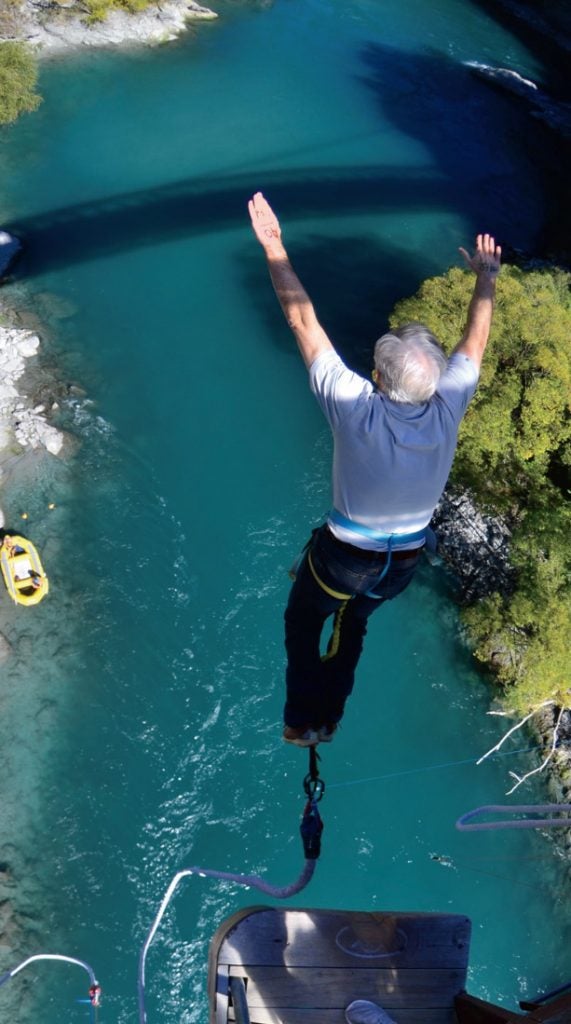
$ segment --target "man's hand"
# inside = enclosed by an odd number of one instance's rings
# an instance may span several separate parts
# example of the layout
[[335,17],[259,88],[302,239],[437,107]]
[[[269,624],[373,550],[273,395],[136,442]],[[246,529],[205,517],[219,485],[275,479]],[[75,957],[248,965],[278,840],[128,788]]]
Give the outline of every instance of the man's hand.
[[455,350],[469,357],[479,369],[488,342],[492,320],[496,283],[501,261],[501,247],[496,245],[494,237],[488,234],[479,234],[476,239],[476,247],[473,257],[463,248],[459,250],[469,267],[476,275],[474,291],[468,310],[467,324],[461,341]]
[[317,357],[325,351],[332,350],[333,346],[319,322],[312,304],[293,268],[281,240],[281,231],[278,219],[262,194],[258,191],[248,203],[248,207],[254,232],[265,253],[273,286],[286,320],[294,335],[307,368],[311,366]]
[[283,256],[284,252],[281,240],[281,229],[278,219],[262,193],[257,192],[249,202],[248,207],[253,229],[256,237],[266,252],[266,255],[272,254]]
[[496,246],[494,237],[488,234],[483,235],[479,234],[476,239],[476,247],[473,257],[466,250],[460,246],[459,250],[469,267],[477,275],[486,275],[495,276],[499,273],[501,260],[501,246]]

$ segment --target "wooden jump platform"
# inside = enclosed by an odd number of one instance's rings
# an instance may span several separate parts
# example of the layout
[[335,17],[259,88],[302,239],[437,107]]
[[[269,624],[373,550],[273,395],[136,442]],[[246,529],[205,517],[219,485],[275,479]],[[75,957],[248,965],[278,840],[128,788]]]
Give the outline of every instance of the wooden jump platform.
[[344,1009],[352,1000],[361,998],[378,1002],[400,1024],[458,1024],[454,1008],[456,996],[465,990],[471,927],[469,919],[458,915],[424,913],[371,913],[328,910],[252,907],[237,913],[221,924],[212,940],[209,961],[210,1024],[226,1024],[237,1019],[230,991],[232,978],[244,978],[249,1017],[252,1024],[345,1024]]
[[345,1024],[344,1009],[354,999],[369,999],[384,1007],[397,1024],[571,1024],[571,993],[552,999],[545,995],[537,1004],[524,1004],[529,1011],[523,1015],[467,994],[465,988],[472,925],[467,917],[446,914],[385,912],[375,913],[313,909],[287,909],[256,906],[242,910],[221,923],[210,946],[208,987],[211,1024]]

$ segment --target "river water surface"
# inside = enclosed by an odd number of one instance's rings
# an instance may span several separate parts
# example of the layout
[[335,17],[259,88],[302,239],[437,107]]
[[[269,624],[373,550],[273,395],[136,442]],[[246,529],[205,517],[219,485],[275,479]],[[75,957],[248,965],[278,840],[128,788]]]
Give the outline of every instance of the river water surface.
[[[247,223],[247,198],[262,187],[282,218],[290,253],[334,341],[354,366],[368,373],[371,347],[395,301],[450,265],[477,230],[491,230],[514,247],[533,250],[545,238],[551,157],[544,136],[515,104],[473,77],[465,61],[511,66],[538,80],[543,70],[523,46],[467,1],[276,0],[275,4],[224,2],[218,19],[165,48],[131,54],[85,54],[43,66],[41,110],[2,134],[2,221],[25,238],[28,250],[7,296],[34,309],[43,324],[45,358],[88,393],[67,403],[63,422],[82,442],[76,457],[13,477],[3,501],[12,526],[26,510],[28,533],[40,542],[52,583],[49,600],[36,610],[12,610],[2,598],[3,628],[16,649],[2,676],[4,852],[30,916],[25,948],[78,955],[93,964],[106,992],[99,1020],[123,1024],[136,1018],[135,983],[138,951],[172,874],[187,864],[263,874],[278,885],[294,880],[303,862],[297,831],[307,757],[281,743],[282,617],[291,560],[329,505],[330,442]],[[530,833],[458,834],[453,821],[470,807],[503,800],[511,771],[531,768],[535,754],[511,754],[476,767],[473,761],[501,736],[502,721],[486,716],[491,697],[461,641],[457,615],[444,571],[425,566],[416,585],[373,621],[356,688],[340,734],[323,753],[325,846],[313,883],[293,905],[452,911],[474,919],[470,991],[509,1005],[568,980],[565,870],[548,838]],[[178,895],[148,958],[149,1021],[167,1024],[205,1020],[205,962],[208,939],[226,913],[259,900],[255,894],[193,878]],[[31,967],[26,1019],[58,1024],[86,1019],[85,982],[69,967]],[[543,797],[539,783],[521,790],[525,802]]]

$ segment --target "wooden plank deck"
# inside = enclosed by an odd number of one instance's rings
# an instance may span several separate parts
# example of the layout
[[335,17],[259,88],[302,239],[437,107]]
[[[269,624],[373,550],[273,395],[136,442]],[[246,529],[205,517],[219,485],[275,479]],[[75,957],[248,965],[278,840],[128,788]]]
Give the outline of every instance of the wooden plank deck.
[[210,1024],[224,1024],[235,1019],[229,997],[229,977],[243,977],[252,1024],[344,1024],[344,1008],[355,998],[371,999],[394,1013],[399,1024],[455,1024],[454,999],[465,987],[469,951],[470,921],[458,915],[386,912],[378,913],[252,907],[231,917],[221,925],[212,941],[209,966]]

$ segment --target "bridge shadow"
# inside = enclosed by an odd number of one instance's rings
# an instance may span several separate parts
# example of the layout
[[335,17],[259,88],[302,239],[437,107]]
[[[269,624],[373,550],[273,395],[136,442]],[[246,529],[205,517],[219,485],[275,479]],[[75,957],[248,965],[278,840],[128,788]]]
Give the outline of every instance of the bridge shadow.
[[[545,194],[550,190],[545,176],[553,169],[549,147],[543,144],[544,127],[534,123],[513,97],[495,93],[463,65],[438,53],[406,54],[386,46],[367,44],[361,52],[361,82],[381,111],[381,127],[390,121],[404,134],[425,145],[428,157],[423,167],[391,166],[386,163],[355,167],[326,166],[257,172],[253,168],[213,178],[188,178],[152,188],[119,194],[51,210],[3,226],[24,239],[23,271],[29,276],[132,249],[159,244],[172,240],[244,226],[247,198],[258,187],[267,192],[285,224],[308,217],[340,217],[382,213],[457,213],[477,230],[488,227],[516,244],[530,249],[530,238],[543,230]],[[538,152],[538,131],[543,143]]]
[[[360,82],[380,113],[380,131],[387,121],[426,148],[426,159],[418,167],[391,165],[389,161],[354,168],[335,165],[258,171],[246,168],[213,178],[191,178],[50,210],[3,225],[26,243],[20,269],[29,277],[118,253],[232,229],[243,230],[247,223],[246,200],[256,188],[266,192],[287,226],[308,218],[335,218],[340,234],[334,245],[324,234],[306,235],[293,253],[295,264],[336,344],[353,352],[353,364],[369,369],[371,344],[382,331],[394,299],[414,291],[421,279],[440,270],[442,251],[411,254],[406,240],[408,215],[429,214],[431,223],[455,213],[475,231],[493,229],[499,239],[528,250],[548,245],[557,237],[553,221],[561,223],[560,177],[553,175],[553,157],[542,126],[533,122],[514,97],[494,93],[465,66],[439,53],[405,54],[390,47],[370,43],[362,48]],[[403,244],[376,241],[374,229],[366,236],[343,236],[342,218],[384,215],[402,216]],[[275,318],[273,302],[260,297],[259,281],[265,270],[254,248],[244,246],[242,274],[261,316]]]
[[49,211],[3,225],[6,229],[22,238],[26,250],[21,264],[28,277],[62,267],[124,251],[233,228],[243,228],[247,221],[247,201],[255,187],[266,191],[285,224],[307,217],[347,216],[401,210],[447,209],[450,201],[449,184],[421,171],[371,166],[357,169],[319,168],[285,174],[281,172],[247,173],[206,183],[202,180],[188,179],[153,188],[125,193]]

